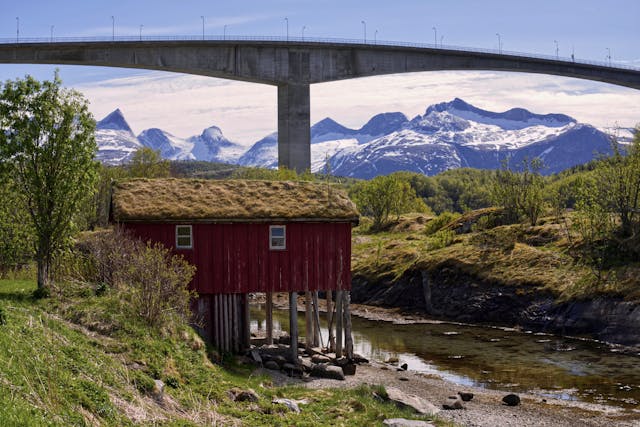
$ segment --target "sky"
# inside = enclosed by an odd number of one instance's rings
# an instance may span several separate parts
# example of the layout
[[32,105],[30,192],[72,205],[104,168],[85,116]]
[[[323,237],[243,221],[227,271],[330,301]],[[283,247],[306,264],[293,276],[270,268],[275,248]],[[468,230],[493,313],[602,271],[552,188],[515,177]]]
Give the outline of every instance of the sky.
[[[205,35],[273,36],[285,37],[288,28],[290,36],[304,37],[362,39],[369,39],[429,43],[497,50],[499,38],[502,50],[556,55],[556,40],[559,56],[605,61],[610,51],[612,63],[640,67],[640,0],[540,0],[536,1],[496,0],[464,0],[324,1],[320,0],[182,1],[143,0],[129,1],[0,1],[0,39],[15,40],[17,29],[21,39],[36,37],[110,37],[114,28],[116,36],[196,36],[202,34],[203,18]],[[318,84],[311,87],[311,123],[330,117],[346,126],[358,128],[379,112],[400,111],[410,118],[423,113],[429,105],[459,97],[480,108],[499,111],[521,106],[537,113],[563,113],[599,127],[631,127],[640,122],[640,91],[592,81],[535,74],[470,71],[445,71],[381,76]],[[173,73],[100,67],[58,66],[64,85],[80,90],[90,100],[90,108],[98,121],[116,108],[121,109],[136,134],[147,128],[159,127],[181,138],[199,134],[205,128],[216,124],[229,139],[247,146],[277,129],[276,88],[270,86]],[[0,64],[0,81],[30,74],[43,79],[52,77],[56,66]]]

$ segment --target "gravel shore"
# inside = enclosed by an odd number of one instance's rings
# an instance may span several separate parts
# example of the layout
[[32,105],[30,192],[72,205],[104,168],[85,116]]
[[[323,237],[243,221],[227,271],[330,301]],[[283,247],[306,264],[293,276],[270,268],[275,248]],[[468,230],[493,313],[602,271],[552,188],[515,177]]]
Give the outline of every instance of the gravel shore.
[[502,404],[502,397],[510,392],[504,391],[490,390],[473,387],[464,387],[453,384],[437,377],[410,371],[398,371],[393,365],[372,361],[368,364],[358,365],[356,376],[346,376],[345,381],[313,378],[309,381],[289,377],[281,372],[259,369],[260,373],[272,376],[276,385],[296,384],[311,388],[355,387],[362,384],[379,385],[398,388],[405,393],[418,396],[441,408],[447,397],[461,391],[474,393],[474,398],[469,402],[465,402],[465,410],[442,410],[438,413],[439,417],[461,426],[478,427],[515,426],[519,427],[596,426],[600,427],[621,426],[640,426],[640,410],[631,411],[607,406],[565,401],[554,399],[543,399],[539,396],[519,394],[522,403],[518,406],[510,407]]

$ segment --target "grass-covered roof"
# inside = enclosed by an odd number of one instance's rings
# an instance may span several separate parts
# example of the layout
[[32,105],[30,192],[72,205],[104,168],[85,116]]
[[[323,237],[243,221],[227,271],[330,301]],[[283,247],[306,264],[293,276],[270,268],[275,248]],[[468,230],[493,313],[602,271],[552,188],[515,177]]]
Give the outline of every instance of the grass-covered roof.
[[257,221],[290,220],[294,221],[309,220],[344,221],[357,222],[359,215],[355,205],[342,190],[330,185],[306,182],[236,180],[159,179],[136,179],[114,183],[112,197],[112,216],[115,221],[140,221],[163,222],[188,221]]

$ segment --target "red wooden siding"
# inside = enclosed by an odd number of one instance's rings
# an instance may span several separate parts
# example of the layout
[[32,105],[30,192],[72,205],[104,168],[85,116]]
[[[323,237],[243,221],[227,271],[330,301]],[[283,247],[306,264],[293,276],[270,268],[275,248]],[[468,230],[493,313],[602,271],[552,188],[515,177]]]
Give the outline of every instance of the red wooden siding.
[[197,269],[192,285],[199,294],[239,293],[256,292],[279,292],[350,289],[351,283],[350,263],[351,259],[351,223],[286,223],[286,250],[269,250],[269,224],[236,223],[232,224],[192,224],[193,250],[175,250],[175,224],[124,223],[125,228],[141,239],[160,242],[195,265]]

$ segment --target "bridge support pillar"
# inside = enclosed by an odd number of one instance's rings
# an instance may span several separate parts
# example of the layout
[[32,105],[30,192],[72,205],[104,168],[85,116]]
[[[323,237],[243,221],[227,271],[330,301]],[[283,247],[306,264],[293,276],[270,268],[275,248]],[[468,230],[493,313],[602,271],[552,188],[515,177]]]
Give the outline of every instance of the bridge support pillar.
[[278,166],[293,169],[300,173],[311,168],[310,144],[310,88],[308,83],[288,83],[278,86]]

